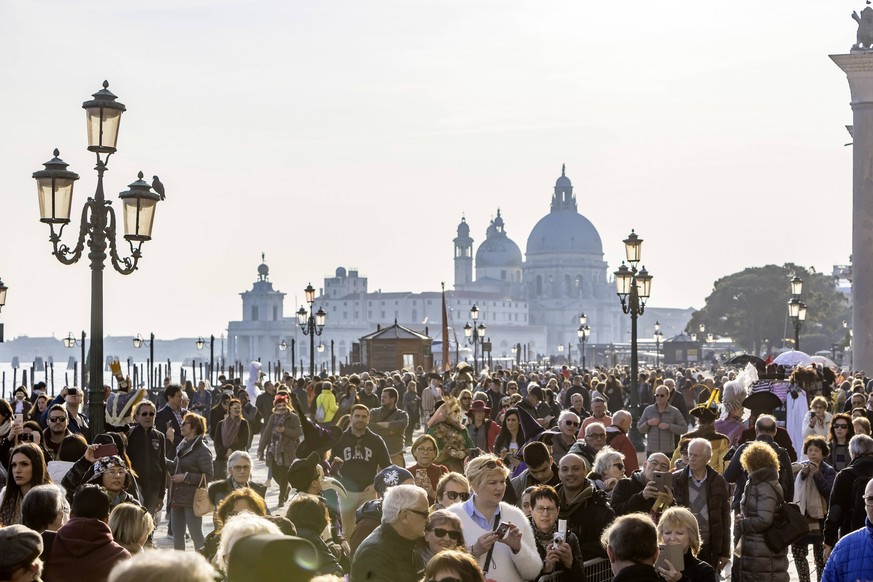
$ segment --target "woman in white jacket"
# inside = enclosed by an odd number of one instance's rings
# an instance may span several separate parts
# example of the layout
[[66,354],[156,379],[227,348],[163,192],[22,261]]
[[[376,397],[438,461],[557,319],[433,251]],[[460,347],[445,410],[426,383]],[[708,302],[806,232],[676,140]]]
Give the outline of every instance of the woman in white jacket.
[[[465,541],[471,543],[470,551],[484,572],[487,580],[496,580],[502,582],[519,582],[536,579],[544,565],[537,551],[534,535],[529,522],[521,510],[502,501],[509,469],[495,455],[487,454],[471,460],[464,471],[473,493],[468,501],[451,506],[449,510],[461,519]],[[497,530],[506,530],[503,535]]]

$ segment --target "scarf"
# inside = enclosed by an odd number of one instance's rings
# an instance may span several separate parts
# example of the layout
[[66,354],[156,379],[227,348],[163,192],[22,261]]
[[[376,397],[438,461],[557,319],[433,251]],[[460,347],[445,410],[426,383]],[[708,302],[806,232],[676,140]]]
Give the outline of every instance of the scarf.
[[225,447],[228,448],[232,447],[235,442],[238,435],[241,424],[241,418],[232,417],[229,413],[223,420],[221,424],[221,431],[222,441]]
[[808,517],[817,520],[824,519],[826,515],[826,504],[824,499],[815,485],[812,475],[808,475],[804,480],[799,472],[795,479],[795,501],[798,505],[801,512]]
[[550,544],[552,544],[554,540],[554,534],[557,530],[557,521],[553,525],[549,532],[542,532],[540,528],[535,523],[532,514],[528,519],[536,541],[537,547],[546,550]]
[[12,426],[12,421],[8,419],[7,421],[0,425],[0,438],[6,437],[10,431]]

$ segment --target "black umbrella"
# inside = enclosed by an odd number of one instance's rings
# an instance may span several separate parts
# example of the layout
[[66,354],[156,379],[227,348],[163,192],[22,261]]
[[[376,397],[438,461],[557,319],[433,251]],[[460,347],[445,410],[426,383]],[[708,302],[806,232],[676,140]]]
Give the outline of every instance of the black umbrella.
[[764,365],[765,361],[761,358],[754,355],[748,354],[742,354],[732,358],[725,363],[728,365],[745,366],[749,363],[751,363],[757,367],[759,365]]

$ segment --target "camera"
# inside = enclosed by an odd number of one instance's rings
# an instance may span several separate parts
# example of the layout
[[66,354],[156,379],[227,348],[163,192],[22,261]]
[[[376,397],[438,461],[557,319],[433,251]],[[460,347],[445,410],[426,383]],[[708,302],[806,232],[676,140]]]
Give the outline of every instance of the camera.
[[498,533],[499,539],[501,539],[505,536],[508,531],[509,527],[509,523],[503,522],[501,522],[496,530],[497,535]]
[[550,549],[554,550],[558,550],[564,542],[564,535],[561,531],[556,531],[553,535],[553,541],[551,545],[550,544]]

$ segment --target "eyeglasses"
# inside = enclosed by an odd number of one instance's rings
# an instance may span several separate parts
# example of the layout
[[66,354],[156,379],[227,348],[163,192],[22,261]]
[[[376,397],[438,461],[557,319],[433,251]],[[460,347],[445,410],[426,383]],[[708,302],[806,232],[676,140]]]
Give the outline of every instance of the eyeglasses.
[[533,508],[533,511],[539,514],[550,513],[548,514],[555,513],[558,511],[556,507],[538,506]]
[[668,396],[665,394],[656,394],[655,397],[658,398],[665,398]]
[[446,497],[447,496],[449,500],[454,501],[459,498],[463,501],[467,501],[471,495],[467,492],[462,492],[448,491],[444,493]]
[[463,542],[463,536],[462,532],[454,530],[448,530],[441,528],[437,528],[429,529],[437,538],[444,538],[447,534],[450,539],[458,543]]
[[241,465],[239,466],[232,466],[231,469],[235,471],[246,471],[251,470],[251,465]]
[[624,464],[622,463],[616,463],[612,465],[614,466],[612,467],[618,468],[618,469],[623,471],[625,468]]
[[67,417],[63,416],[59,417],[49,417],[49,420],[52,422],[58,423],[67,421]]
[[420,516],[424,518],[428,518],[429,517],[429,513],[428,511],[424,511],[411,508],[406,508],[407,511],[411,512]]
[[834,429],[848,429],[848,425],[846,424],[835,424],[833,425]]
[[564,424],[570,426],[577,427],[581,424],[578,422],[572,421],[570,420],[566,420],[565,419]]
[[415,450],[418,452],[425,453],[434,453],[436,452],[434,448],[430,447],[419,447]]
[[153,411],[144,411],[140,413],[140,416],[147,417],[151,417],[155,416],[156,413]]
[[123,476],[127,474],[127,471],[124,469],[112,469],[105,472],[112,477],[119,477]]

